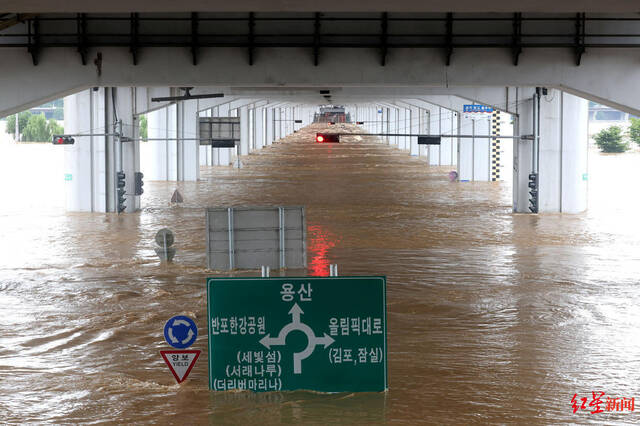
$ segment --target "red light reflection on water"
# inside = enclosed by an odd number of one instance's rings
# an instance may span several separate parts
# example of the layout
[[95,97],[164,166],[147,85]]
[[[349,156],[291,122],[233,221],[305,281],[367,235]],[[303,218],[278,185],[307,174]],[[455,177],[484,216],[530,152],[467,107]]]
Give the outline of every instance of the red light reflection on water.
[[328,251],[335,246],[339,241],[335,236],[324,229],[319,225],[309,225],[308,228],[309,239],[308,237],[309,244],[308,249],[311,255],[308,264],[308,274],[311,276],[328,276],[330,261],[328,257]]

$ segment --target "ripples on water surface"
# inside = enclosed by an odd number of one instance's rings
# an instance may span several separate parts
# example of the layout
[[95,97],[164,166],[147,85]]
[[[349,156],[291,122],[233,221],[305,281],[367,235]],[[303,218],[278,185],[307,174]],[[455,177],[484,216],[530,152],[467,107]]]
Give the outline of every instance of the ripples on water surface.
[[[640,269],[638,199],[635,185],[638,154],[611,157],[591,155],[590,212],[580,215],[512,215],[510,187],[497,183],[449,183],[446,168],[427,167],[423,161],[372,140],[352,140],[336,145],[313,144],[313,128],[245,158],[243,169],[203,168],[201,182],[178,183],[186,202],[178,208],[167,203],[177,183],[146,182],[142,212],[130,215],[62,213],[62,150],[52,146],[0,146],[0,164],[4,195],[0,209],[0,420],[15,423],[139,422],[212,423],[377,423],[386,422],[477,423],[638,422],[640,413],[572,414],[570,397],[600,390],[613,397],[640,397]],[[342,275],[387,275],[390,391],[386,394],[242,393],[209,393],[205,352],[185,385],[177,386],[157,352],[166,347],[161,330],[168,316],[182,312],[195,318],[204,337],[206,332],[205,271],[204,207],[226,205],[303,205],[307,206],[309,274],[327,274],[329,263],[338,263]],[[174,265],[160,266],[153,250],[153,233],[165,225],[176,231],[178,252]],[[206,350],[206,338],[200,337],[194,347]]]

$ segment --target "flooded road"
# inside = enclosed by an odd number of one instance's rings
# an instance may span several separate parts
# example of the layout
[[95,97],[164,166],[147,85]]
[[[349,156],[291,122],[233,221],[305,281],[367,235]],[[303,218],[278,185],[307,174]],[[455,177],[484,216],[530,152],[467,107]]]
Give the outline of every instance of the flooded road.
[[[428,167],[424,161],[373,140],[353,138],[338,145],[313,144],[314,129],[308,129],[244,159],[242,169],[204,168],[200,182],[146,182],[142,212],[130,215],[62,213],[63,201],[53,195],[64,184],[58,170],[49,168],[54,179],[3,180],[5,196],[0,204],[0,420],[11,423],[135,422],[197,424],[345,423],[350,424],[405,423],[459,424],[490,423],[638,423],[640,412],[590,414],[588,408],[573,415],[570,398],[600,391],[611,397],[640,397],[640,234],[637,189],[628,183],[636,180],[639,155],[591,156],[590,174],[592,179],[589,213],[578,215],[512,215],[510,187],[499,183],[449,183],[446,168]],[[303,205],[307,207],[309,275],[327,275],[329,263],[338,263],[341,275],[387,275],[388,290],[388,355],[390,388],[387,394],[245,393],[209,393],[205,351],[186,383],[177,386],[157,351],[168,348],[161,333],[165,320],[177,313],[194,317],[202,334],[193,347],[206,351],[205,277],[215,275],[205,269],[204,207],[228,205]],[[177,253],[174,265],[160,265],[154,251],[153,234],[164,226],[175,232]],[[28,146],[28,157],[44,166],[62,152],[49,145],[45,155]],[[0,167],[18,172],[15,147],[0,150]],[[185,204],[171,207],[168,202],[176,185],[184,195]],[[44,184],[49,194],[38,200],[30,199],[28,190]]]

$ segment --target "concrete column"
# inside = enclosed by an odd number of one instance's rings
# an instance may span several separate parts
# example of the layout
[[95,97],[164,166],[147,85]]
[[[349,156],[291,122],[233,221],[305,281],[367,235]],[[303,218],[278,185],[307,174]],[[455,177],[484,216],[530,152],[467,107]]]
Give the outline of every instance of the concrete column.
[[[488,137],[474,137],[474,181],[491,181],[491,139]],[[484,136],[491,135],[491,115],[486,115],[485,117],[475,120],[474,135],[482,135]]]
[[[410,107],[410,118],[409,133],[416,135],[419,133],[420,122],[419,121],[421,109],[417,107]],[[415,156],[419,156],[419,147],[416,136],[409,137],[410,149],[410,155]]]
[[[66,205],[68,211],[114,212],[117,208],[116,187],[116,172],[122,170],[126,176],[126,212],[133,212],[140,208],[139,196],[134,196],[134,172],[140,171],[139,129],[133,114],[133,93],[131,88],[101,88],[96,91],[87,90],[65,98],[65,133],[70,134],[84,133],[94,135],[76,137],[76,144],[65,147],[66,193]],[[116,143],[116,138],[110,134],[114,134],[115,115],[123,124],[116,128],[129,142]]]
[[240,125],[240,142],[239,151],[238,151],[240,155],[248,155],[249,151],[251,133],[250,135],[251,127],[249,122],[250,118],[249,110],[247,106],[239,107]]
[[[438,151],[439,157],[439,164],[441,166],[454,164],[455,153],[453,149],[454,140],[451,138],[443,137],[441,140],[441,144]],[[454,134],[453,128],[454,122],[454,114],[451,110],[440,108],[440,133],[443,135]]]
[[177,104],[177,111],[178,115],[177,120],[179,137],[177,146],[178,150],[178,180],[185,181],[197,181],[199,177],[199,141],[193,139],[198,137],[197,116],[197,101],[193,100],[189,101],[182,101]]
[[275,137],[274,132],[274,108],[267,108],[266,111],[266,141],[267,145],[271,145],[273,142]]
[[[218,154],[218,165],[227,166],[231,164],[232,158],[235,154],[235,148],[214,148]],[[218,105],[218,117],[231,117],[232,115],[230,108],[230,103]]]
[[260,149],[264,147],[265,143],[264,144],[265,132],[265,121],[264,117],[265,111],[265,107],[259,107],[254,110],[255,141],[255,145],[256,149]]
[[[390,127],[391,129],[390,122],[390,110],[387,106],[383,107],[383,132],[386,133],[390,133]],[[391,145],[390,137],[387,137],[386,143]]]
[[282,137],[282,108],[278,107],[274,110],[274,142],[278,140]]
[[177,105],[173,104],[165,108],[165,130],[166,128],[165,136],[167,139],[165,143],[166,145],[166,180],[174,181],[178,181],[178,150],[177,137],[178,133],[177,112]]
[[459,138],[459,157],[458,172],[460,181],[490,181],[491,177],[491,145],[489,137],[483,137],[491,134],[491,117],[484,114],[479,116],[463,115],[460,127],[460,134],[468,135],[472,135],[472,138]]
[[[473,168],[474,164],[473,158],[474,154],[473,138],[458,138],[458,178],[460,182],[473,181],[474,172]],[[474,131],[474,120],[467,115],[462,115],[460,121],[460,134],[472,135]]]
[[[64,151],[66,211],[107,212],[107,200],[109,196],[113,197],[113,191],[107,191],[107,175],[115,173],[114,165],[107,162],[107,136],[74,136],[75,144],[61,147]],[[87,90],[64,98],[65,117],[64,128],[66,134],[91,133],[101,134],[105,132],[106,119],[105,102],[105,89],[101,88],[97,91]]]
[[285,109],[284,119],[285,121],[283,122],[284,126],[284,132],[283,137],[285,137],[292,133],[291,127],[292,123],[292,109],[293,108],[289,107]]
[[[441,118],[442,108],[434,106],[430,111],[429,118],[429,128],[430,134],[437,135],[442,133],[441,124]],[[440,158],[440,146],[434,145],[430,145],[427,147],[428,153],[428,160],[430,165],[438,166],[441,165]]]
[[[148,146],[148,153],[149,157],[145,163],[148,167],[144,171],[146,180],[168,180],[167,169],[167,161],[168,157],[167,152],[167,140],[150,140],[146,143]],[[166,118],[167,113],[166,108],[164,108],[147,113],[148,129],[148,139],[163,139],[167,137]]]
[[[406,131],[407,114],[405,108],[399,108],[399,120],[398,118],[399,124],[398,133],[400,133],[404,134]],[[400,136],[399,139],[399,148],[403,150],[406,149],[405,138],[404,136]]]
[[120,168],[125,172],[126,178],[126,208],[125,212],[130,213],[139,210],[140,206],[140,197],[133,195],[135,191],[135,186],[134,173],[140,171],[139,129],[137,122],[134,118],[134,93],[133,88],[124,87],[126,88],[111,88],[111,90],[116,92],[115,108],[117,112],[117,117],[122,123],[122,135],[127,138],[131,138],[134,141],[121,144],[122,153],[121,158],[122,163]]
[[[219,150],[220,149],[211,147],[211,165],[216,166],[216,165],[220,165],[220,159]],[[219,114],[220,109],[219,106],[214,106],[216,107],[211,108],[211,117],[220,117],[220,112]]]
[[[539,212],[556,212],[577,213],[585,211],[587,207],[587,164],[588,142],[587,130],[588,120],[588,102],[581,98],[550,88],[547,95],[541,97],[540,106]],[[529,212],[528,176],[533,170],[533,141],[520,140],[514,148],[514,212]],[[520,136],[533,134],[533,102],[529,100],[524,103],[519,111],[518,126]]]
[[[212,165],[211,160],[212,162],[212,156],[211,151],[212,149],[210,145],[199,145],[199,162],[200,166],[208,166]],[[199,117],[211,117],[211,109],[207,109],[206,111],[202,111],[199,113]]]
[[[391,108],[390,133],[395,134],[400,131],[399,126],[399,122],[400,116],[399,109],[394,107],[395,108]],[[398,148],[400,148],[400,138],[397,136],[390,136],[391,143]]]
[[[430,110],[426,109],[420,109],[419,122],[419,128],[418,133],[424,135],[429,134],[429,122]],[[428,146],[424,145],[418,145],[418,155],[428,160]]]

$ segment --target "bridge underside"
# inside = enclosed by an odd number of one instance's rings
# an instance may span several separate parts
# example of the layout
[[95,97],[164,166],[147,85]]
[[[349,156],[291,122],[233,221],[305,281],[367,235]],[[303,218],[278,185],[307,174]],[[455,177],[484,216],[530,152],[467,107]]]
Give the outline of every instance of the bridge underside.
[[99,86],[218,86],[228,94],[260,88],[330,88],[336,96],[340,89],[381,88],[425,94],[434,89],[450,90],[490,87],[553,87],[640,116],[640,85],[630,83],[639,79],[640,17],[636,14],[557,13],[553,14],[515,13],[402,13],[394,11],[361,13],[212,13],[48,13],[0,16],[0,51],[3,57],[3,74],[0,80],[0,117],[83,89]]

